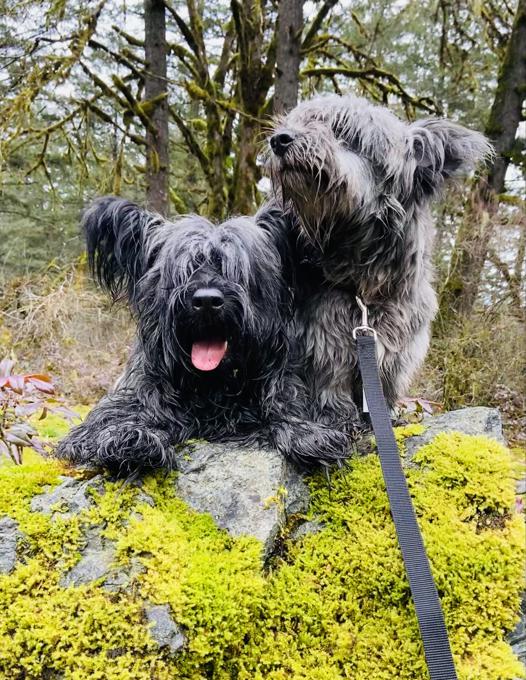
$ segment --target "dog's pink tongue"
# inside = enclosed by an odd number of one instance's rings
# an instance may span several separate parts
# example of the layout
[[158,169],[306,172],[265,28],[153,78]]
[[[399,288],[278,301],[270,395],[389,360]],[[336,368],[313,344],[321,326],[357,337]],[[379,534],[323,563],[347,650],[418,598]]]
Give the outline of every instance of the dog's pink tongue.
[[215,369],[221,362],[227,350],[227,341],[201,341],[196,342],[192,345],[191,360],[193,365],[198,369],[204,371],[210,371]]

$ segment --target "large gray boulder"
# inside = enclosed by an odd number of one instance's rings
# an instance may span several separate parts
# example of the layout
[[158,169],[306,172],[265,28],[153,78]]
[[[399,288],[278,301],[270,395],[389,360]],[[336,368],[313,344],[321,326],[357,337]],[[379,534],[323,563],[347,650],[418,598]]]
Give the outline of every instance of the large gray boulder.
[[469,435],[484,435],[506,445],[502,430],[502,420],[499,412],[496,408],[480,407],[469,407],[426,418],[423,422],[426,428],[422,434],[405,440],[406,451],[410,459],[420,447],[428,443],[440,433],[456,431]]
[[308,490],[301,476],[277,451],[257,449],[236,449],[228,445],[199,443],[191,450],[180,455],[178,465],[180,472],[176,481],[178,495],[195,510],[211,514],[219,527],[225,529],[234,536],[249,535],[256,537],[263,543],[265,556],[271,552],[276,537],[287,515],[306,511],[309,499]]
[[[300,473],[276,451],[256,448],[237,448],[230,445],[200,442],[179,451],[177,455],[178,474],[175,482],[178,496],[198,512],[211,514],[217,525],[235,536],[246,535],[253,536],[262,542],[265,558],[271,552],[274,542],[288,515],[306,511],[309,500],[309,493]],[[90,490],[103,491],[104,479],[100,474],[88,480],[65,477],[59,486],[35,497],[31,503],[31,510],[57,517],[68,518],[91,506],[92,500]],[[86,544],[83,560],[76,565],[75,573],[71,575],[72,583],[82,583],[100,578],[103,565],[111,564],[112,546],[96,537],[90,537]],[[141,488],[137,500],[149,504],[153,502]],[[141,486],[140,480],[134,483]]]
[[69,518],[92,506],[92,498],[89,493],[90,488],[102,492],[104,485],[104,479],[102,475],[97,475],[89,480],[81,480],[70,477],[62,477],[63,482],[55,488],[48,491],[33,498],[31,502],[31,510],[34,512],[39,512],[46,515],[50,515],[53,519],[59,516],[65,519]]

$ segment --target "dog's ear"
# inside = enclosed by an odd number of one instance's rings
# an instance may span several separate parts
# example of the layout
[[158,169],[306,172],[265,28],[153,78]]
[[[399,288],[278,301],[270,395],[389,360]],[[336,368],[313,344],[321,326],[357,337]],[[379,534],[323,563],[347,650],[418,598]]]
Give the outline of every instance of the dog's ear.
[[481,133],[469,130],[461,125],[444,119],[429,119],[415,122],[409,126],[409,142],[412,155],[416,164],[415,179],[424,193],[429,195],[434,193],[441,188],[445,180],[458,177],[465,176],[473,170],[479,162],[487,160],[493,155],[493,149],[490,143]]
[[86,241],[89,266],[93,274],[103,288],[110,292],[114,299],[126,297],[133,303],[136,284],[146,271],[152,258],[150,243],[156,229],[163,221],[161,217],[147,212],[134,203],[121,198],[108,196],[96,200],[83,214],[82,227]]

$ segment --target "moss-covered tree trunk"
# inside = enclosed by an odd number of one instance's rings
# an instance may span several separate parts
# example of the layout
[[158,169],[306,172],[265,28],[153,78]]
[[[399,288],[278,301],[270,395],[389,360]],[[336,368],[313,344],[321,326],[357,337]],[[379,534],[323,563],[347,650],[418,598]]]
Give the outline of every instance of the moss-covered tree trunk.
[[274,113],[278,114],[289,110],[296,106],[298,100],[299,80],[299,71],[301,59],[301,37],[303,26],[303,0],[282,0],[278,5],[277,34],[276,67],[275,89],[274,98]]
[[234,173],[231,197],[231,211],[236,214],[251,214],[255,209],[257,198],[257,184],[261,176],[260,169],[257,164],[258,146],[258,140],[261,136],[261,125],[255,120],[245,119],[240,122],[239,128],[237,160]]
[[526,0],[520,0],[498,77],[497,90],[485,132],[494,144],[496,153],[494,162],[489,166],[488,171],[477,180],[471,193],[465,217],[459,229],[451,259],[450,273],[441,294],[440,302],[441,320],[446,321],[454,314],[468,316],[474,308],[479,288],[481,275],[488,252],[489,243],[494,227],[494,218],[500,194],[504,192],[506,172],[514,149],[517,129],[522,116],[522,105],[526,96]]
[[262,129],[262,120],[269,90],[273,83],[276,52],[276,34],[265,48],[266,21],[268,20],[263,11],[263,4],[257,0],[246,2],[232,0],[231,5],[236,33],[239,55],[238,66],[239,70],[238,91],[239,106],[244,113],[239,119],[238,149],[233,178],[230,209],[235,213],[246,214],[254,211],[256,203],[257,182],[260,178],[260,170],[257,164],[257,158]]
[[216,102],[210,101],[205,104],[207,131],[206,154],[208,161],[206,172],[208,186],[207,213],[209,217],[220,220],[226,216],[227,208],[227,179],[225,158],[228,154],[222,133],[222,120]]
[[147,150],[146,177],[146,198],[148,207],[164,215],[169,214],[169,137],[167,91],[167,54],[165,6],[163,0],[144,0],[145,38],[145,58],[147,62],[144,81],[146,102],[151,103],[152,109],[150,115],[153,127],[146,131]]

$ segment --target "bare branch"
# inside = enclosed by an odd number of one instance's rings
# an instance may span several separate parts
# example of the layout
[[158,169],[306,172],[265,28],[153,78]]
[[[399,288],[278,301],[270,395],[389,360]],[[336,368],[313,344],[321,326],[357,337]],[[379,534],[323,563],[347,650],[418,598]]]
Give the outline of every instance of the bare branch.
[[146,139],[132,133],[127,129],[121,126],[107,113],[90,101],[85,101],[84,104],[98,117],[105,122],[111,125],[125,135],[135,143],[140,146],[146,146]]
[[508,294],[512,302],[512,313],[522,321],[526,319],[526,310],[523,305],[521,300],[520,279],[515,276],[515,274],[510,271],[508,264],[500,259],[494,248],[489,248],[487,255],[488,258],[502,276],[508,287]]
[[116,100],[123,109],[128,109],[129,107],[125,99],[121,98],[114,89],[113,89],[101,78],[96,74],[91,71],[83,61],[80,61],[79,63],[82,69],[91,79],[102,91],[105,95],[111,98]]
[[232,50],[235,38],[235,29],[233,21],[229,21],[227,27],[223,43],[221,55],[215,72],[213,78],[214,81],[221,89],[224,85],[226,75],[236,55],[232,55]]
[[191,29],[176,10],[169,2],[165,0],[164,4],[169,13],[172,15],[177,25],[188,45],[199,61],[200,57],[200,52],[198,44],[193,34]]
[[44,143],[35,163],[30,167],[26,173],[26,177],[30,176],[33,172],[37,170],[39,167],[44,165],[45,158],[50,136],[49,132],[45,134]]
[[302,43],[302,50],[308,49],[316,36],[323,22],[333,7],[337,4],[338,0],[325,0],[312,21],[310,27],[308,28]]

